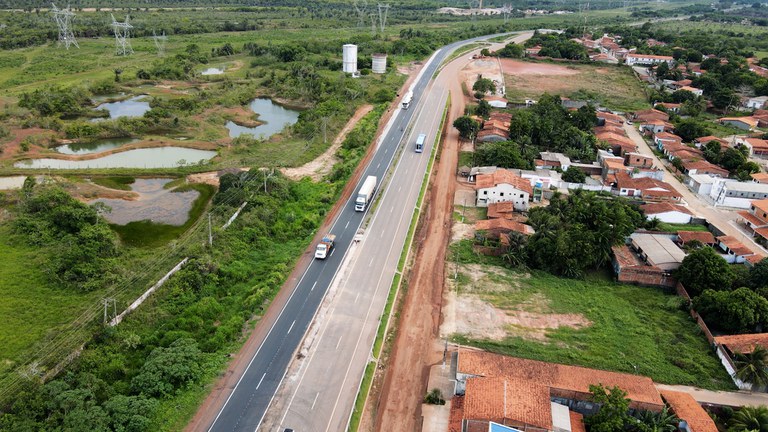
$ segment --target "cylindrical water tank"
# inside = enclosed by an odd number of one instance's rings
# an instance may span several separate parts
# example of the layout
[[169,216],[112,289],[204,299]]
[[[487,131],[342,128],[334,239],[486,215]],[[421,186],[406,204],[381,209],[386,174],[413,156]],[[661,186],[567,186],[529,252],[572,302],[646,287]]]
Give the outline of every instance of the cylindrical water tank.
[[372,72],[381,74],[386,72],[387,58],[387,54],[372,54]]
[[357,71],[357,46],[353,44],[344,44],[343,47],[343,71],[346,73],[353,73]]

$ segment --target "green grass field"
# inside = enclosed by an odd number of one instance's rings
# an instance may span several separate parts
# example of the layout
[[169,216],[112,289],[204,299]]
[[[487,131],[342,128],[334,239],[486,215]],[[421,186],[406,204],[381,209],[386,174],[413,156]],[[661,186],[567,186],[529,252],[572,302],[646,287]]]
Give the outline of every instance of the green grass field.
[[28,350],[62,326],[74,321],[82,311],[84,305],[93,305],[102,294],[97,292],[85,294],[59,289],[52,285],[45,274],[45,264],[40,249],[15,241],[7,225],[0,225],[0,293],[0,317],[0,348],[0,375],[3,375],[17,364]]
[[659,383],[693,385],[710,389],[733,389],[733,384],[708,345],[706,339],[687,313],[682,310],[680,298],[657,289],[615,283],[605,274],[600,272],[589,275],[585,281],[560,278],[538,271],[531,272],[529,277],[519,272],[503,268],[499,259],[474,255],[468,241],[452,245],[461,263],[485,263],[485,276],[479,279],[467,275],[467,267],[461,267],[459,281],[460,292],[473,294],[504,312],[523,311],[546,314],[577,314],[587,319],[592,324],[583,328],[561,327],[549,330],[544,341],[522,337],[528,329],[519,327],[507,327],[507,337],[501,340],[474,339],[461,335],[455,335],[454,340],[462,344],[475,346],[494,352],[538,360],[646,375]]

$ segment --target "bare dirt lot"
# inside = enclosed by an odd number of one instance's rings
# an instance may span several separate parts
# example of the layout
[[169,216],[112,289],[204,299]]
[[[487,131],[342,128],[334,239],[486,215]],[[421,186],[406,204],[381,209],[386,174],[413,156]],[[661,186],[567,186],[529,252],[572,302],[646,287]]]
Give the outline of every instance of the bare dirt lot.
[[544,93],[554,94],[580,100],[593,100],[608,108],[624,111],[648,107],[642,86],[628,69],[607,65],[577,64],[557,64],[533,62],[502,58],[501,63],[504,73],[507,99],[514,102],[521,102],[526,99],[537,99]]

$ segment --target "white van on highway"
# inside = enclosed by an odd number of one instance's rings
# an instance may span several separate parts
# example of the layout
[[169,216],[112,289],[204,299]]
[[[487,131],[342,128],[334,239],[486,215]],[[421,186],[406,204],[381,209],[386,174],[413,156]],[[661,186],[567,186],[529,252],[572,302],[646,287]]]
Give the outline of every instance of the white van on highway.
[[426,134],[423,133],[418,135],[415,145],[415,152],[418,153],[422,153],[423,151],[424,145],[426,138]]

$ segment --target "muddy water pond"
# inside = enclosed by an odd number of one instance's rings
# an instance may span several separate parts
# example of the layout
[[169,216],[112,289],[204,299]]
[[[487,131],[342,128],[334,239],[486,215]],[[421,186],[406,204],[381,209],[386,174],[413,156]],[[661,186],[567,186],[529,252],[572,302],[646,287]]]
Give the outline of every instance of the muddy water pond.
[[76,161],[48,158],[24,160],[15,163],[14,166],[18,168],[24,168],[77,169],[104,168],[169,168],[179,166],[181,161],[187,164],[194,164],[202,160],[209,160],[215,156],[217,152],[179,147],[158,147],[129,150],[124,152],[114,153],[100,158]]
[[187,221],[194,202],[200,195],[199,191],[193,190],[182,192],[174,192],[163,187],[173,179],[136,179],[131,186],[131,190],[139,195],[136,200],[108,199],[101,199],[93,200],[89,204],[100,202],[110,207],[112,211],[103,216],[112,224],[123,225],[139,221],[149,221],[153,223],[177,226],[183,226]]
[[230,121],[225,125],[229,131],[229,137],[235,138],[241,135],[248,134],[252,135],[257,138],[267,138],[283,130],[286,125],[292,125],[296,123],[300,112],[295,110],[289,109],[275,103],[270,99],[266,98],[258,98],[251,102],[250,107],[254,112],[259,114],[258,120],[265,123],[255,127],[244,127]]
[[[125,100],[100,104],[100,105],[95,108],[98,110],[106,109],[109,113],[109,118],[113,119],[121,117],[139,117],[151,109],[148,101],[144,101],[146,95],[140,95]],[[91,121],[100,121],[100,118],[96,118]]]
[[55,148],[56,151],[63,154],[75,155],[79,155],[97,153],[107,151],[140,141],[138,138],[110,138],[108,139],[101,139],[88,142],[62,145]]

